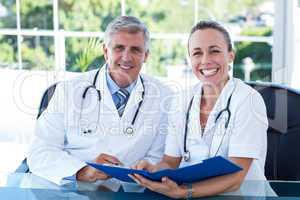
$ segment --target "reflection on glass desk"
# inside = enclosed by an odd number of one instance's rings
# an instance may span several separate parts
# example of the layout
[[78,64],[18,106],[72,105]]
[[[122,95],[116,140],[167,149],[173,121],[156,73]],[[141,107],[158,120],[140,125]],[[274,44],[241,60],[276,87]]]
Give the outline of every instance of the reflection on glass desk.
[[[13,173],[11,174],[0,174],[0,199],[21,199],[19,200],[28,199],[40,200],[65,199],[85,199],[89,200],[100,199],[108,199],[106,200],[115,199],[139,199],[143,198],[143,200],[152,199],[170,199],[166,197],[146,190],[135,184],[121,183],[114,179],[107,181],[99,181],[95,183],[90,183],[66,181],[63,185],[59,186],[44,179],[30,173],[26,174],[20,173]],[[300,199],[300,182],[270,181],[245,181],[238,192],[227,193],[217,196],[208,198],[211,199],[234,199]]]

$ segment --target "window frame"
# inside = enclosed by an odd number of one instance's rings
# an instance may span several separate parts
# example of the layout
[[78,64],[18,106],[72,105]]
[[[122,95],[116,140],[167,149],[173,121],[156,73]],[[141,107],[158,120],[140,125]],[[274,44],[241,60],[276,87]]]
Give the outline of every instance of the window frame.
[[[266,37],[256,36],[234,36],[234,41],[237,42],[241,41],[258,42],[265,42],[273,45],[272,62],[272,81],[282,83],[287,83],[289,76],[287,71],[292,71],[289,67],[284,71],[277,69],[282,69],[282,66],[293,66],[287,62],[292,55],[291,53],[288,54],[283,52],[289,52],[290,46],[292,42],[288,41],[287,39],[289,35],[285,34],[285,30],[293,28],[289,22],[290,16],[287,16],[288,10],[292,7],[290,1],[274,0],[275,10],[275,23],[273,31],[274,32],[273,36]],[[21,46],[22,40],[22,36],[50,36],[54,38],[54,47],[55,51],[54,56],[54,61],[55,65],[53,69],[59,71],[66,70],[66,62],[65,58],[66,54],[65,39],[68,37],[86,37],[84,38],[94,37],[103,38],[104,34],[103,32],[67,31],[59,29],[59,22],[58,13],[59,7],[58,0],[52,0],[53,10],[53,30],[45,30],[23,29],[21,28],[20,17],[20,0],[16,0],[16,7],[17,29],[0,29],[0,34],[5,35],[13,35],[17,36],[18,54],[18,69],[23,69],[22,62]],[[187,41],[188,35],[187,33],[151,33],[151,39],[170,39]],[[126,15],[126,0],[121,0],[121,11],[120,15]],[[198,0],[194,0],[195,7],[194,12],[194,24],[198,17],[197,12],[198,6]],[[292,2],[296,3],[296,0]]]

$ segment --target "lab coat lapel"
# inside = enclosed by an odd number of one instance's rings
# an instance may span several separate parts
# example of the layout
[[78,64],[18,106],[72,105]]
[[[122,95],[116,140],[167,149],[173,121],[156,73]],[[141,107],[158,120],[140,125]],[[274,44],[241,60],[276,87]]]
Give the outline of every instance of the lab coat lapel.
[[[104,65],[99,72],[99,76],[96,83],[96,87],[101,93],[102,98],[101,103],[100,112],[103,114],[110,114],[110,116],[117,120],[117,119],[120,120],[119,114],[113,101],[112,96],[108,88],[106,78],[106,68]],[[134,88],[131,93],[123,114],[121,120],[127,119],[125,123],[129,123],[128,119],[132,119],[135,112],[137,108],[137,104],[141,101],[142,101],[142,93],[144,90],[140,77],[137,80],[136,86]]]
[[143,85],[142,84],[140,76],[137,80],[137,82],[131,93],[128,101],[125,108],[123,115],[126,119],[127,118],[129,117],[131,119],[128,115],[132,115],[133,118],[134,113],[135,113],[139,103],[143,100],[142,94],[144,91]]
[[[190,112],[189,127],[188,125],[190,134],[187,136],[191,138],[196,138],[201,139],[201,137],[199,137],[202,133],[200,123],[200,103],[202,87],[202,84],[198,84],[193,88],[193,92],[194,96],[193,95],[193,100]],[[191,123],[191,122],[195,122],[196,123]]]
[[112,96],[108,88],[106,78],[106,68],[107,67],[103,66],[100,71],[97,79],[96,86],[97,89],[100,90],[102,99],[101,100],[101,110],[104,111],[108,111],[111,113],[115,113],[113,114],[118,115],[118,113],[112,98]]

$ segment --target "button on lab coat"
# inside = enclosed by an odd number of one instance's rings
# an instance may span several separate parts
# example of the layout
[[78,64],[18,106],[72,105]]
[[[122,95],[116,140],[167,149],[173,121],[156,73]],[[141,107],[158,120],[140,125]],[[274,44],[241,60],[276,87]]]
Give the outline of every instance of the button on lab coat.
[[[28,162],[30,170],[37,175],[47,179],[60,185],[62,178],[74,175],[77,171],[86,165],[86,161],[93,162],[96,157],[102,153],[110,154],[116,157],[124,164],[128,166],[132,165],[141,159],[146,159],[154,163],[159,161],[163,154],[166,134],[167,114],[169,107],[171,98],[169,98],[172,93],[170,89],[158,81],[145,75],[141,75],[144,82],[145,91],[139,77],[134,88],[131,93],[122,117],[120,118],[107,85],[105,74],[105,68],[101,68],[96,84],[96,88],[101,92],[101,101],[99,104],[97,93],[94,89],[89,89],[86,98],[82,105],[82,95],[85,88],[92,84],[96,71],[88,72],[72,80],[59,83],[46,111],[41,115],[37,122],[35,134],[28,156]],[[138,107],[139,102],[142,101],[142,92],[145,92],[145,96],[134,125],[134,133],[130,135],[124,133],[124,129],[129,126]],[[83,134],[81,130],[87,127],[93,131],[87,134]],[[97,119],[100,111],[99,122]]]

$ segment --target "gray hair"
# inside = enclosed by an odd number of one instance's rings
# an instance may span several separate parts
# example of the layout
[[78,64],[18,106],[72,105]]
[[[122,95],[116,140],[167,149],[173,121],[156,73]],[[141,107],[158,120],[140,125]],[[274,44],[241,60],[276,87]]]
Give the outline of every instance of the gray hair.
[[228,47],[228,51],[232,51],[233,49],[233,45],[230,36],[229,32],[227,31],[225,27],[222,26],[222,25],[215,21],[209,20],[204,20],[197,23],[197,24],[192,27],[188,40],[188,49],[189,47],[189,42],[192,34],[198,30],[211,29],[213,29],[219,31],[223,36]]
[[111,36],[116,33],[121,31],[125,31],[129,33],[135,33],[142,32],[144,36],[144,42],[146,50],[147,51],[149,50],[150,42],[150,35],[148,30],[145,24],[141,22],[138,18],[131,16],[121,16],[110,22],[106,29],[104,36],[104,42],[106,46],[109,46],[111,42]]

